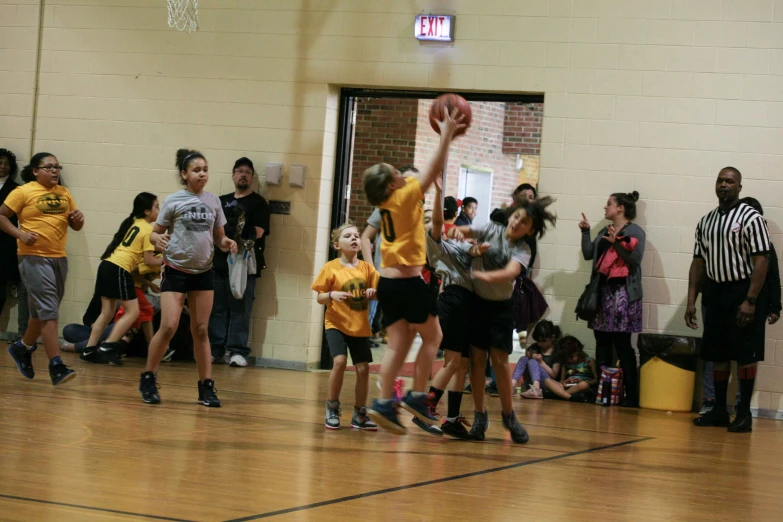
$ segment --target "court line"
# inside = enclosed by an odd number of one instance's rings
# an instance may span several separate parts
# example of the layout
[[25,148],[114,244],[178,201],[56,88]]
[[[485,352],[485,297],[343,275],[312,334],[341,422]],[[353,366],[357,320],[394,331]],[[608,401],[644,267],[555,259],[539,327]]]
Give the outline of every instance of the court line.
[[350,501],[375,496],[457,480],[494,473],[536,464],[582,455],[629,445],[654,439],[652,436],[637,439],[568,453],[560,455],[535,459],[528,461],[447,477],[425,481],[407,485],[383,489],[295,507],[244,517],[227,520],[223,522],[245,522],[287,514]]
[[176,522],[194,522],[189,520],[137,513],[111,509],[107,509],[95,507],[38,499],[2,494],[0,494],[0,498],[4,498],[9,499],[51,505],[82,509],[92,511],[125,515],[136,517]]

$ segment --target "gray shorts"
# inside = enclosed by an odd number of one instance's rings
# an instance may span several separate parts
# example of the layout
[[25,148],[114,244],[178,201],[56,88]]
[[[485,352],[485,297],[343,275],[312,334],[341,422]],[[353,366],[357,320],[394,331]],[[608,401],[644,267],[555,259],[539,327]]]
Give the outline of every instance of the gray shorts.
[[19,256],[19,269],[21,277],[28,291],[28,301],[30,318],[44,321],[57,320],[59,316],[59,306],[64,294],[68,267],[67,258],[52,258],[37,256]]

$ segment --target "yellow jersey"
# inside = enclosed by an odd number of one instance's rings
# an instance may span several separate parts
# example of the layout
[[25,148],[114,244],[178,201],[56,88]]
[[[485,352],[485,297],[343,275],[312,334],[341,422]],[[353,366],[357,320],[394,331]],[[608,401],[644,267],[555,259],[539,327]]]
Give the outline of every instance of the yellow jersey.
[[369,300],[362,292],[369,288],[377,288],[379,277],[378,273],[372,265],[360,260],[356,268],[343,265],[339,258],[328,262],[321,270],[312,286],[312,290],[322,293],[333,291],[349,292],[352,296],[340,302],[332,301],[328,303],[325,318],[325,329],[336,329],[347,335],[357,337],[371,337],[371,331],[369,321]]
[[406,178],[406,185],[402,188],[394,190],[388,200],[378,206],[381,216],[381,267],[383,268],[399,264],[406,266],[424,266],[426,262],[426,237],[423,221],[423,211],[424,197],[419,180],[413,177]]
[[37,241],[31,245],[27,245],[17,240],[18,250],[18,255],[23,256],[28,255],[55,258],[66,257],[66,249],[68,225],[68,213],[77,208],[69,190],[59,184],[49,190],[35,180],[15,188],[7,197],[4,204],[18,216],[20,230],[30,233],[34,232],[38,234]]
[[107,261],[120,267],[129,272],[133,271],[143,259],[143,253],[146,251],[154,251],[154,247],[150,241],[150,235],[153,229],[152,225],[143,218],[137,218],[133,223],[126,233],[122,241],[113,252],[106,260]]

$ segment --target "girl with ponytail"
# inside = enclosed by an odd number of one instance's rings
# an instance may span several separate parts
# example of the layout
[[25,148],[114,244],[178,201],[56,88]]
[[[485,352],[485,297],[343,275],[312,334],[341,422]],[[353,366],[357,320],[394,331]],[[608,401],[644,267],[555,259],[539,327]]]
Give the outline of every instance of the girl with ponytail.
[[[136,321],[140,313],[140,303],[146,310],[150,307],[143,294],[135,286],[132,273],[142,260],[149,266],[159,266],[162,262],[160,258],[155,258],[155,248],[150,241],[152,230],[152,223],[157,219],[159,211],[159,203],[156,195],[143,191],[135,197],[132,212],[122,223],[101,258],[96,283],[95,294],[101,298],[101,313],[93,325],[87,346],[79,358],[85,361],[100,364],[122,365],[120,349],[122,338]],[[117,321],[108,338],[98,347],[100,336],[115,314],[118,300],[122,305],[124,313]]]

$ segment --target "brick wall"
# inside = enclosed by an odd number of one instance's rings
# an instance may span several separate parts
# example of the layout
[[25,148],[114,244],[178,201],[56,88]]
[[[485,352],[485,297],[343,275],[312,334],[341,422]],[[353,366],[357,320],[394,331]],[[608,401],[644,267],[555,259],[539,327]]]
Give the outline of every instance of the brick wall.
[[398,168],[414,163],[417,117],[419,103],[417,99],[387,99],[362,98],[357,100],[357,113],[354,142],[353,160],[351,174],[351,196],[348,217],[362,229],[373,209],[364,196],[362,179],[364,171],[370,166],[382,162],[391,164]]
[[540,155],[541,132],[543,117],[543,103],[507,103],[505,107],[504,129],[502,150],[504,154]]
[[[470,102],[472,113],[472,123],[468,132],[453,142],[448,159],[444,194],[454,196],[458,195],[460,167],[464,165],[469,165],[492,169],[493,177],[492,198],[490,202],[479,201],[480,212],[489,205],[490,209],[499,207],[510,200],[509,195],[519,183],[520,172],[516,167],[516,154],[503,154],[503,139],[505,116],[506,112],[504,103],[496,102]],[[439,138],[429,125],[429,111],[433,100],[421,100],[419,104],[418,119],[419,124],[416,139],[416,163],[419,167],[424,164],[436,148]],[[432,206],[433,193],[427,195],[427,205]]]

